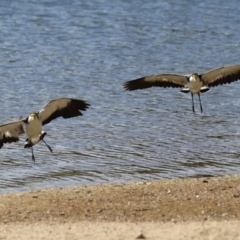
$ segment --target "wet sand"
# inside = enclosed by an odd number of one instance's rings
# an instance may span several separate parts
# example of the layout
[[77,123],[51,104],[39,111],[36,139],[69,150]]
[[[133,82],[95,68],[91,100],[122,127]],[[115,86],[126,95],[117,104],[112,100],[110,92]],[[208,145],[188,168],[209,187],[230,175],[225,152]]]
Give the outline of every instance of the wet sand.
[[231,177],[199,178],[162,180],[143,182],[74,187],[57,189],[50,189],[20,193],[6,194],[0,196],[0,239],[145,239],[240,239],[240,193],[240,176],[232,176]]

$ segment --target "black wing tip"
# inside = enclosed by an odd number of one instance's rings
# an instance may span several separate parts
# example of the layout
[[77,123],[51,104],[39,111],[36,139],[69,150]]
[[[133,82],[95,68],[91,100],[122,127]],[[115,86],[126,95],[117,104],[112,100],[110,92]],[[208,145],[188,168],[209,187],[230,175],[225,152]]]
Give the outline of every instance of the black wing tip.
[[2,134],[0,131],[0,148],[2,148],[4,144],[9,143],[18,142],[19,140],[18,134],[19,135],[25,133],[24,129],[22,125],[23,124],[18,124],[20,125],[16,126],[12,129]]
[[91,104],[84,100],[79,99],[75,98],[64,98],[66,99],[70,100],[69,101],[67,105],[73,107],[74,107],[80,110],[84,111],[90,107],[91,105]]
[[159,79],[159,81],[156,77],[155,79],[156,75],[152,75],[152,76],[138,78],[138,79],[128,81],[124,83],[123,84],[124,89],[130,91],[141,89],[145,89],[153,87],[172,88],[180,88],[184,87],[184,85],[176,83],[175,83],[172,81],[166,81]]
[[208,84],[209,87],[215,87],[220,85],[221,87],[221,85],[230,84],[234,82],[239,81],[239,78],[234,78],[232,79],[227,80],[223,79],[220,79],[215,81]]
[[79,110],[86,111],[91,105],[91,104],[84,100],[76,99],[70,99],[74,102],[76,102],[76,106]]
[[16,142],[20,141],[19,140],[19,138],[17,137],[7,137],[9,138],[2,137],[4,138],[0,140],[0,150],[4,145],[4,144]]
[[132,81],[127,81],[129,82],[125,82],[123,85],[124,89],[130,91],[135,90],[138,88],[134,87],[134,85]]
[[4,143],[10,143],[19,141],[19,138],[17,137],[11,136],[7,136],[3,135],[3,138],[1,142]]
[[85,100],[75,99],[71,99],[71,101],[69,103],[69,108],[62,111],[62,113],[61,113],[63,118],[69,118],[81,116],[84,114],[80,111],[85,111],[91,106],[90,103],[86,102]]
[[85,107],[86,109],[85,110],[89,108],[91,105],[90,103],[86,102],[85,103]]
[[[59,98],[51,101],[47,104],[43,110],[47,107],[54,101],[62,101],[63,99],[63,106],[58,107],[52,112],[50,112],[50,114],[47,118],[42,120],[42,124],[45,125],[49,123],[53,120],[59,117],[66,119],[74,117],[82,116],[84,114],[80,111],[85,111],[92,105],[84,100],[83,100],[75,98]],[[40,113],[41,115],[41,110]]]
[[147,77],[143,77],[141,78],[140,78],[133,80],[128,81],[124,83],[123,84],[124,89],[130,91],[132,91],[140,89],[145,89],[153,86],[146,83],[143,80]]

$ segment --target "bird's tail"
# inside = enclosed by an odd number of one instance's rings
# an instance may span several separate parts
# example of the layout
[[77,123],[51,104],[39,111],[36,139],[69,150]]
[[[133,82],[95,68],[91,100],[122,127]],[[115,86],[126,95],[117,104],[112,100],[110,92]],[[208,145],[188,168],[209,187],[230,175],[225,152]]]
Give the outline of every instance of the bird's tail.
[[[202,93],[206,92],[210,90],[210,88],[206,86],[203,86],[200,90],[201,94]],[[188,87],[185,87],[181,89],[180,92],[187,93],[191,92],[190,91]]]
[[33,144],[28,142],[28,139],[27,139],[25,144],[24,147],[25,148],[29,148],[33,146]]

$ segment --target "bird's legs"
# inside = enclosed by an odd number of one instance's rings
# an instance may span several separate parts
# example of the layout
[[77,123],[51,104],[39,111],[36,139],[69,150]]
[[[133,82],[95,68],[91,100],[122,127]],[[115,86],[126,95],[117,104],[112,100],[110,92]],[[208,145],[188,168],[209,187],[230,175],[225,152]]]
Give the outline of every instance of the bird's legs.
[[29,139],[27,137],[26,142],[24,146],[24,148],[31,148],[32,154],[32,161],[35,162],[35,159],[33,149],[33,144],[27,140]]
[[194,93],[191,93],[192,101],[192,111],[195,113],[194,105],[193,94]]
[[32,161],[35,162],[35,159],[33,150],[33,146],[31,147],[32,153]]
[[199,100],[200,104],[201,114],[203,111],[203,110],[201,102],[200,93],[198,93]]
[[51,152],[53,152],[51,148],[46,142],[44,139],[44,138],[47,133],[43,131],[42,132],[42,133],[40,137],[40,140],[42,140],[48,148],[50,151]]
[[53,152],[50,146],[46,143],[44,139],[42,139],[42,140],[48,148],[50,151],[51,152]]

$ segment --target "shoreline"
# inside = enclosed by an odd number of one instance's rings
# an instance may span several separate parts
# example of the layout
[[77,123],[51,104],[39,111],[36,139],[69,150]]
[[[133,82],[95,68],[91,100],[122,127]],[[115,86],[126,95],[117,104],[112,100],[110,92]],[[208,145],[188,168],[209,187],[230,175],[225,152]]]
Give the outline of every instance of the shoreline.
[[[96,234],[94,230],[104,233],[105,230],[110,234],[108,238],[117,239],[114,234],[120,234],[125,229],[130,235],[125,235],[127,239],[131,234],[130,227],[132,227],[134,233],[141,228],[145,230],[145,234],[153,236],[164,233],[163,229],[167,229],[165,239],[171,239],[169,236],[174,234],[172,229],[178,232],[182,228],[187,230],[183,233],[187,236],[194,236],[206,230],[210,234],[219,234],[223,232],[218,229],[225,229],[231,235],[240,236],[240,230],[234,226],[240,224],[240,176],[236,176],[195,178],[181,179],[165,179],[150,181],[115,184],[89,185],[85,186],[47,189],[25,192],[4,194],[0,196],[0,238],[4,239],[8,236],[14,236],[18,229],[30,234],[29,229],[47,229],[51,232],[58,231],[68,232],[68,228],[75,229],[76,239],[80,239],[78,234],[85,231],[86,224],[89,229],[88,233]],[[44,239],[54,239],[50,233],[49,238],[45,236]],[[14,232],[10,231],[10,226],[14,226]],[[98,239],[107,239],[105,234],[104,237]],[[36,240],[37,236],[30,236]],[[83,239],[92,239],[85,236]],[[82,231],[76,230],[83,227]]]

